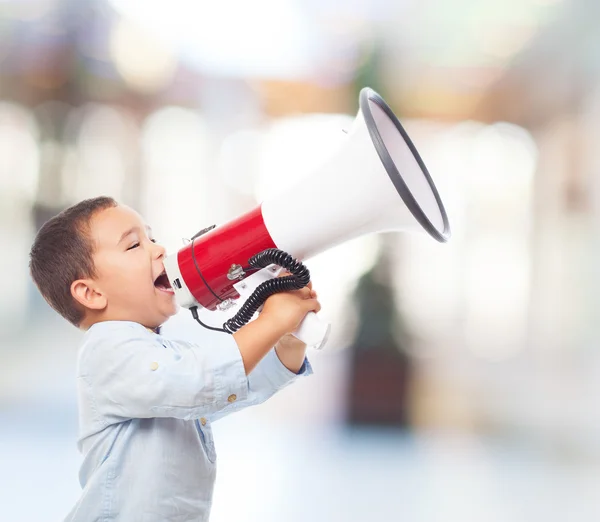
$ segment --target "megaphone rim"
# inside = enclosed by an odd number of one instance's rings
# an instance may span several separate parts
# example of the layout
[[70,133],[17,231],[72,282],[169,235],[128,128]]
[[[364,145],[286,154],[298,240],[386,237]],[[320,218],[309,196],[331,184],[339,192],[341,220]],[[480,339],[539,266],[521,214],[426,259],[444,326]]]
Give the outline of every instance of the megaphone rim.
[[[447,242],[451,235],[449,220],[440,196],[429,172],[412,141],[396,116],[381,96],[371,88],[365,87],[360,91],[359,104],[368,130],[374,146],[390,179],[407,207],[415,218],[432,237],[440,242]],[[420,167],[431,189],[439,208],[442,218],[444,227],[442,233],[437,229],[425,214],[403,179],[392,158],[379,132],[368,101],[376,103],[384,112],[402,136]]]

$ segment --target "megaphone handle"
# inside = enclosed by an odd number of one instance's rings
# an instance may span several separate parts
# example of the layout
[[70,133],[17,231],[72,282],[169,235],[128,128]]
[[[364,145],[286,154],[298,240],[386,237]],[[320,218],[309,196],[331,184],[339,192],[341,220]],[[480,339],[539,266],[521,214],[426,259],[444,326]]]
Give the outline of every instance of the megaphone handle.
[[[330,324],[322,320],[313,312],[309,312],[305,317],[296,330],[292,334],[307,345],[316,349],[321,349],[326,344],[330,331]],[[279,265],[271,264],[233,285],[234,289],[239,293],[241,298],[245,300],[251,296],[261,283],[276,278],[282,269]]]
[[291,334],[312,348],[319,350],[323,348],[327,341],[330,333],[331,327],[330,323],[327,322],[320,319],[317,314],[313,312],[309,312],[305,317],[296,330]]

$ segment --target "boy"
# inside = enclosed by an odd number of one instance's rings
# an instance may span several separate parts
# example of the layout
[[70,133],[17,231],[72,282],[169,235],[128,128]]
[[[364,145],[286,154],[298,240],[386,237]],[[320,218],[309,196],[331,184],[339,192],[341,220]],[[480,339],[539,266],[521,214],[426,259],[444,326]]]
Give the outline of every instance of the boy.
[[71,521],[176,522],[208,520],[216,468],[211,423],[224,415],[265,400],[299,376],[312,373],[305,356],[305,345],[289,337],[307,313],[321,308],[311,287],[269,297],[259,317],[232,335],[207,331],[202,345],[170,340],[154,332],[177,310],[173,291],[163,277],[165,249],[156,243],[150,230],[136,212],[104,196],[80,202],[48,221],[40,230],[30,251],[30,274],[44,297],[54,309],[73,324],[86,331],[78,358],[77,372],[80,428],[79,448],[84,457],[80,472],[82,495],[66,520]]

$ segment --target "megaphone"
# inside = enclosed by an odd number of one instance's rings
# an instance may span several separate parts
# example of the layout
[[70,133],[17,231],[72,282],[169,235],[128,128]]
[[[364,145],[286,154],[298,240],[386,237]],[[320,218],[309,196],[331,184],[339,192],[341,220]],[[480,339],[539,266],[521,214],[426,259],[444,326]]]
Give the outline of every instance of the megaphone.
[[[218,227],[214,225],[200,231],[177,253],[166,257],[164,265],[179,305],[190,309],[199,323],[198,310],[220,311],[237,318],[248,301],[256,301],[258,292],[277,278],[282,266],[302,280],[299,286],[307,284],[309,276],[301,262],[337,245],[366,234],[391,231],[425,232],[441,243],[450,239],[450,227],[446,211],[432,179],[417,150],[397,118],[382,97],[370,88],[363,88],[360,93],[358,113],[343,143],[319,168],[275,196],[267,198],[257,207]],[[294,335],[314,348],[323,348],[330,331],[330,325],[310,311]],[[252,302],[250,316],[262,302]],[[211,327],[225,332],[231,330]],[[246,320],[251,319],[246,309]]]

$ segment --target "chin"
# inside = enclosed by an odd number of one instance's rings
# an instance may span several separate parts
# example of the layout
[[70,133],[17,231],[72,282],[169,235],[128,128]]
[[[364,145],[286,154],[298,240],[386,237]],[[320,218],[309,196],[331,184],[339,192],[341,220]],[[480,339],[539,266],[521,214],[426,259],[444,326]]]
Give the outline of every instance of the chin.
[[176,302],[175,300],[174,300],[171,307],[166,311],[167,317],[168,318],[169,318],[177,314],[180,308],[180,307]]
[[164,324],[167,320],[176,315],[179,309],[179,305],[174,305],[174,306],[170,308],[165,310],[161,310],[161,314],[162,318],[161,317],[160,325]]

